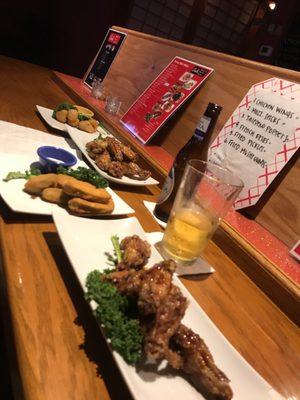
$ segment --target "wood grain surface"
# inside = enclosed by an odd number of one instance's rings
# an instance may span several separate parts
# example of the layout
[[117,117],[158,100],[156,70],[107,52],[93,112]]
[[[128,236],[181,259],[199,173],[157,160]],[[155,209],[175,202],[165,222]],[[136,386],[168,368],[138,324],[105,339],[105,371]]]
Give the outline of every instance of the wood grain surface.
[[[192,135],[200,117],[205,110],[208,102],[213,102],[222,106],[223,110],[217,122],[213,137],[215,137],[252,85],[274,76],[300,83],[300,73],[294,71],[259,63],[197,47],[117,27],[121,31],[127,32],[128,35],[119,53],[105,79],[105,85],[110,93],[122,99],[122,112],[126,111],[141,93],[162,70],[176,55],[214,68],[214,72],[195,96],[185,104],[165,126],[150,144],[159,145],[174,157]],[[300,238],[300,186],[299,181],[300,161],[299,157],[294,166],[287,174],[282,182],[278,179],[271,184],[277,189],[267,198],[268,200],[262,210],[258,212],[255,219],[291,248]]]
[[[2,259],[1,268],[1,289],[5,310],[6,344],[10,351],[10,363],[16,399],[37,400],[66,400],[131,399],[128,391],[117,369],[94,320],[50,218],[12,213],[1,199],[0,235]],[[300,397],[299,366],[300,345],[299,330],[258,288],[238,267],[238,260],[234,262],[215,244],[211,241],[204,255],[217,271],[213,275],[181,280],[186,286],[208,315],[229,341],[254,368],[286,399],[296,399]],[[51,79],[50,71],[37,66],[0,56],[0,119],[51,132],[40,119],[35,110],[35,104],[50,107],[66,99],[66,95]],[[155,200],[159,190],[155,187],[138,189],[114,187],[117,191],[136,211],[136,215],[146,231],[159,230],[158,226],[143,205],[141,200]]]

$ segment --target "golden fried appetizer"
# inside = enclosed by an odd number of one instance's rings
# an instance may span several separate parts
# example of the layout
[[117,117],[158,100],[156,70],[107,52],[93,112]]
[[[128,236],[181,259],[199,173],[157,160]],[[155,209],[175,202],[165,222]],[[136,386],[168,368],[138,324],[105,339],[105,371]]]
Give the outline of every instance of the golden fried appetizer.
[[99,121],[95,120],[97,119],[92,118],[91,117],[89,121],[91,124],[95,129],[95,130],[97,129],[99,125]]
[[78,127],[79,129],[89,133],[93,133],[97,130],[96,129],[90,121],[91,120],[84,120],[79,122]]
[[57,175],[55,174],[44,174],[42,175],[34,176],[29,179],[26,183],[24,189],[24,191],[30,194],[39,195],[40,195],[42,191],[46,188],[52,187],[56,187],[57,181]]
[[76,179],[70,176],[63,174],[58,174],[57,176],[57,180],[56,185],[58,188],[62,188],[64,184],[70,181],[77,181]]
[[112,199],[111,199],[105,204],[93,202],[88,201],[81,198],[76,198],[76,197],[69,200],[68,205],[69,209],[74,213],[79,214],[90,215],[109,214],[113,212],[114,208],[114,203]]
[[68,109],[67,122],[68,124],[74,127],[77,127],[79,123],[78,115],[78,111],[75,109],[70,109],[69,111]]
[[105,189],[99,188],[98,189],[94,186],[87,182],[83,182],[75,179],[76,180],[71,180],[66,182],[62,187],[63,191],[69,195],[73,197],[79,197],[82,199],[99,203],[108,203],[111,198],[111,196]]
[[55,115],[56,119],[60,122],[65,123],[67,122],[68,110],[64,109],[63,110],[57,111]]
[[61,188],[47,188],[43,190],[41,194],[41,198],[46,201],[57,204],[67,204],[70,199],[70,196],[65,193]]

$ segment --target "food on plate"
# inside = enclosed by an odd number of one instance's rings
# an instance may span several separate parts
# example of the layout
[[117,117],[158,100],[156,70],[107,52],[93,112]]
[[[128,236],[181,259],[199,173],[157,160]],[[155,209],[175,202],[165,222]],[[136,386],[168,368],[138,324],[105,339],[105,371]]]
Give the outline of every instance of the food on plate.
[[177,264],[172,260],[163,261],[151,267],[145,267],[150,256],[150,245],[135,235],[124,239],[119,246],[115,236],[112,240],[117,258],[115,261],[116,269],[102,272],[94,271],[89,274],[86,281],[88,301],[94,300],[97,304],[95,315],[99,323],[104,327],[106,334],[110,339],[112,345],[128,363],[134,364],[141,358],[142,352],[148,359],[158,363],[165,359],[174,370],[182,371],[198,390],[203,390],[215,399],[230,400],[233,395],[228,378],[215,364],[213,357],[205,343],[198,334],[194,332],[181,322],[187,307],[187,300],[178,287],[173,282],[173,274]]
[[89,109],[85,107],[77,105],[75,105],[75,106],[79,113],[88,117],[93,117],[94,115],[93,111],[92,111]]
[[57,174],[56,186],[59,188],[62,188],[65,183],[73,179],[71,176],[61,173],[58,173],[60,174]]
[[34,176],[30,177],[28,181],[26,183],[24,189],[27,193],[35,195],[40,195],[45,188],[54,187],[56,186],[57,176],[56,174],[40,174],[42,175]]
[[68,110],[64,109],[62,110],[60,110],[56,112],[56,119],[60,122],[65,123],[67,122],[68,114]]
[[93,118],[94,114],[92,111],[84,107],[70,104],[70,103],[65,102],[58,105],[54,110],[52,116],[60,122],[69,124],[71,126],[79,128],[79,129],[89,133],[95,133],[98,127],[99,122]]
[[[108,187],[108,181],[104,178],[96,171],[92,169],[80,166],[75,169],[70,168],[68,169],[61,166],[60,165],[57,169],[57,174],[62,175],[66,175],[72,177],[81,181],[88,182],[97,188],[104,188]],[[60,177],[58,181],[58,184],[60,184],[60,180],[64,178]]]
[[111,214],[114,209],[114,204],[112,199],[111,198],[105,203],[96,202],[88,201],[82,198],[78,198],[77,197],[70,199],[68,202],[68,208],[73,212],[77,214],[95,215],[104,214]]
[[78,197],[88,201],[99,203],[107,203],[111,198],[110,194],[104,189],[100,188],[96,188],[91,184],[87,182],[83,182],[73,178],[68,180],[63,184],[62,189],[65,193],[73,197]]
[[112,137],[106,137],[104,138],[100,137],[86,144],[86,149],[89,155],[95,162],[98,167],[112,176],[121,179],[123,176],[127,176],[133,179],[140,180],[145,180],[151,176],[150,171],[141,169],[136,163],[138,156],[129,146],[122,143]]
[[[75,169],[59,166],[56,171],[57,177],[57,186],[60,187],[66,182],[68,176],[73,177],[81,181],[89,182],[97,188],[104,188],[108,187],[108,181],[103,177],[96,171],[92,169],[79,166]],[[31,167],[31,169],[26,171],[23,173],[19,171],[15,172],[9,172],[3,181],[7,182],[14,179],[28,179],[33,176],[37,176],[42,175],[42,170],[36,167]]]
[[104,188],[108,186],[108,182],[96,171],[83,167],[77,167],[77,169],[67,169],[61,166],[57,168],[56,173],[42,174],[39,168],[33,168],[29,171],[25,171],[25,173],[17,172],[10,172],[3,180],[7,182],[13,179],[18,179],[22,178],[27,180],[24,187],[24,191],[35,196],[39,196],[44,200],[49,202],[66,206],[71,211],[78,214],[89,215],[99,215],[112,213],[114,209],[114,203],[109,193]]
[[44,189],[41,194],[41,198],[46,201],[57,204],[67,204],[70,199],[70,196],[67,194],[60,188],[49,187],[49,188]]
[[25,185],[24,190],[28,193],[36,195],[40,195],[43,200],[53,203],[66,205],[69,210],[77,214],[92,215],[99,215],[112,213],[114,209],[114,203],[109,193],[104,188],[98,188],[87,182],[81,181],[73,177],[66,175],[60,176],[60,174],[42,174],[44,175],[34,176],[29,178]]

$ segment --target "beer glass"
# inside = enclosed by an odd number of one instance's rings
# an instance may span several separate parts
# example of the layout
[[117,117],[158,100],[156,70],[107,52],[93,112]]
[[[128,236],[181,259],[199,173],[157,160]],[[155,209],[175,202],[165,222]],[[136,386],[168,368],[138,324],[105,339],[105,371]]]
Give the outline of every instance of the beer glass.
[[174,259],[179,262],[186,263],[194,262],[201,254],[215,231],[220,221],[226,214],[234,202],[243,187],[243,182],[237,177],[224,168],[208,162],[197,160],[190,160],[187,164],[179,187],[176,196],[162,241],[162,249],[167,256]]

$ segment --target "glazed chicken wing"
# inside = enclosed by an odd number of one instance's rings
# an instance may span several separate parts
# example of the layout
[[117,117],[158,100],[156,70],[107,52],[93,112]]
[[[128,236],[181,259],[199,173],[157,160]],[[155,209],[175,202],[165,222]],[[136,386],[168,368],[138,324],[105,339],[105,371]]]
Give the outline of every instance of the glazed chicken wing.
[[110,155],[107,150],[105,150],[101,153],[103,154],[98,155],[95,159],[96,164],[101,170],[106,171],[107,171],[111,162],[111,158]]
[[119,262],[118,269],[139,269],[143,267],[147,262],[151,254],[150,246],[147,241],[142,240],[138,235],[132,235],[134,236],[124,238],[120,243],[120,247],[123,252],[123,256],[122,263]]
[[123,161],[123,155],[122,150],[121,143],[115,139],[111,137],[107,137],[108,146],[107,148],[110,154],[112,159],[115,161]]
[[218,400],[228,400],[232,399],[233,394],[227,377],[216,365],[208,348],[200,336],[185,326],[181,322],[187,307],[187,300],[176,285],[171,280],[177,264],[172,260],[164,261],[148,269],[140,268],[137,255],[135,250],[140,248],[141,239],[136,236],[123,239],[122,243],[123,257],[126,253],[126,264],[118,264],[118,271],[109,274],[104,278],[111,281],[123,295],[136,298],[140,317],[140,322],[144,332],[144,351],[149,358],[159,360],[166,359],[172,368],[182,370],[200,391],[204,390]]
[[132,162],[131,162],[126,165],[126,170],[123,174],[131,178],[144,180],[150,177],[151,173],[151,172],[146,170],[142,170],[136,163]]
[[138,156],[130,147],[125,145],[121,143],[121,148],[123,155],[123,157],[125,161],[129,161],[136,162],[138,158]]
[[124,170],[123,163],[122,163],[119,161],[111,161],[107,169],[107,172],[112,176],[118,178],[122,178],[122,177],[124,174]]

